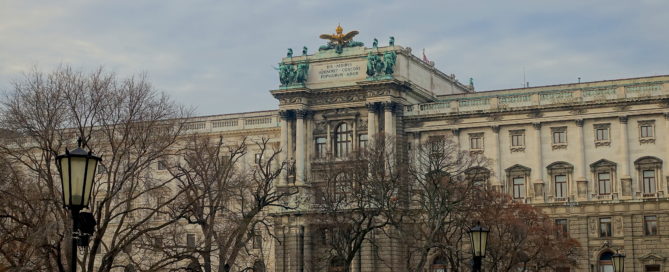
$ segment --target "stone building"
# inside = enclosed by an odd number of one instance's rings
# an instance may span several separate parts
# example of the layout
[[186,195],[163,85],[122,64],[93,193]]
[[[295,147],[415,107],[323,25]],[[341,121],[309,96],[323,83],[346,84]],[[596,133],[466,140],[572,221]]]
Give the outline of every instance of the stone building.
[[[669,173],[669,143],[661,136],[669,133],[669,76],[658,76],[477,92],[472,83],[464,84],[413,55],[410,48],[394,45],[394,38],[389,46],[366,48],[360,44],[342,46],[332,43],[312,55],[289,56],[281,60],[281,87],[270,92],[279,102],[279,109],[275,111],[199,117],[192,121],[191,131],[235,137],[242,135],[277,135],[284,152],[281,157],[293,166],[281,179],[280,188],[300,188],[301,195],[313,194],[313,161],[322,156],[339,157],[366,145],[376,134],[394,135],[403,151],[427,141],[432,136],[450,136],[461,149],[483,154],[493,161],[489,185],[507,193],[517,200],[540,207],[580,243],[582,250],[577,267],[565,267],[566,271],[612,271],[610,256],[616,250],[625,251],[627,271],[669,271],[666,260],[669,255]],[[276,212],[274,230],[278,243],[266,238],[274,254],[263,261],[269,271],[336,271],[317,265],[317,224],[309,216],[308,202],[296,210]],[[353,271],[396,271],[402,262],[401,245],[386,239],[385,246],[372,253],[372,247],[365,246],[354,262]],[[384,265],[374,259],[379,255],[386,256]],[[431,271],[446,271],[439,263]]]

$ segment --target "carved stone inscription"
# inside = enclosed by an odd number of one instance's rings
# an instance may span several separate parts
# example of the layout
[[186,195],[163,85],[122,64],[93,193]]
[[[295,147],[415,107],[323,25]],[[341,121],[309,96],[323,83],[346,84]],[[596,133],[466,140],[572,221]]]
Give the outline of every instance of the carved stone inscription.
[[315,83],[319,83],[344,80],[348,81],[353,80],[361,80],[366,77],[365,70],[366,70],[365,61],[360,61],[336,62],[317,64],[313,64],[312,68],[309,71],[309,79],[307,82],[311,84]]

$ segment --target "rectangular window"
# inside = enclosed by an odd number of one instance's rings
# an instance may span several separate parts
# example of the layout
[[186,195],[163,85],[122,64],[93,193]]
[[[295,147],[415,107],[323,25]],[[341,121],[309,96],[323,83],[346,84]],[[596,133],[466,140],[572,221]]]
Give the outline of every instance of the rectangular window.
[[261,153],[257,153],[255,154],[254,155],[254,162],[255,164],[259,164],[261,162],[262,158],[262,154]]
[[518,147],[525,146],[524,137],[526,135],[518,133],[520,134],[513,134],[511,137],[512,146],[514,147]]
[[555,188],[555,197],[558,198],[566,198],[567,194],[567,176],[565,175],[556,175],[554,176]]
[[511,180],[513,180],[513,197],[517,199],[526,197],[525,196],[525,188],[524,184],[525,182],[525,178],[523,177],[515,177]]
[[566,130],[562,130],[558,131],[554,131],[553,134],[553,144],[563,144],[567,143],[567,137]]
[[640,133],[641,138],[650,138],[654,137],[653,125],[649,124],[645,124],[640,126]]
[[255,233],[253,237],[252,243],[253,249],[262,249],[262,237],[259,233]]
[[556,219],[555,222],[556,225],[559,233],[557,234],[564,236],[566,236],[568,233],[568,220],[566,219]]
[[326,137],[317,137],[315,140],[315,144],[316,154],[318,158],[322,158],[326,157],[326,141],[327,143]]
[[657,235],[657,230],[658,232],[657,225],[657,216],[644,216],[644,231],[645,235]]
[[611,176],[610,172],[601,172],[597,174],[599,189],[599,194],[602,195],[607,195],[611,193]]
[[186,244],[188,248],[195,248],[195,234],[187,234],[186,241],[187,242]]
[[359,149],[361,150],[365,150],[367,147],[368,142],[368,138],[367,134],[360,134],[358,138],[359,144]]
[[644,170],[642,171],[643,181],[643,190],[644,194],[655,194],[656,192],[656,188],[655,171],[653,170]]
[[660,269],[660,265],[655,265],[655,264],[653,265],[645,265],[644,270],[646,272],[657,272],[661,271]]
[[600,225],[600,237],[611,237],[612,231],[611,218],[607,218],[609,217],[605,218],[601,218],[599,219]]
[[609,132],[609,127],[600,127],[595,130],[596,134],[596,141],[608,141],[610,137]]
[[162,236],[158,236],[154,238],[154,247],[158,248],[162,248],[163,246],[163,238]]
[[475,150],[483,149],[483,136],[481,135],[475,135],[477,136],[472,135],[471,137],[470,135],[470,149]]

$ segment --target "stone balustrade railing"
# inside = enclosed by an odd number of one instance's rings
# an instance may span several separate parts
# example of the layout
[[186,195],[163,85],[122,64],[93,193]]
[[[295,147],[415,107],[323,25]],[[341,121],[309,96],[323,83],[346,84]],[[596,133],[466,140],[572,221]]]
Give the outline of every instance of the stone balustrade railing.
[[199,120],[186,123],[183,129],[187,132],[195,132],[199,133],[206,132],[219,132],[240,130],[249,129],[278,128],[280,123],[278,114],[272,113],[271,114],[246,116],[232,116],[228,117],[224,116],[213,116],[206,118],[198,118]]
[[662,81],[658,82],[647,82],[630,84],[561,89],[557,88],[552,89],[543,87],[501,91],[482,92],[473,94],[448,96],[443,101],[405,106],[404,116],[416,116],[438,114],[450,114],[474,112],[514,110],[526,108],[566,105],[577,105],[581,103],[602,103],[626,100],[655,99],[659,97],[669,97],[669,81]]

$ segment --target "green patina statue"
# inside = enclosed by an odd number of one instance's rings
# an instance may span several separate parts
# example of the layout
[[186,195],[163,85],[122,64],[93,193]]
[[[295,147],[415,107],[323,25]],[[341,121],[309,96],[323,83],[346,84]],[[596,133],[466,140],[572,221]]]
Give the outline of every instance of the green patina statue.
[[304,62],[297,65],[297,68],[295,76],[295,83],[302,84],[304,84],[306,82],[308,74],[309,64],[306,62]]
[[392,35],[389,39],[389,46],[394,46],[395,44],[395,39]]
[[293,52],[292,48],[288,48],[287,55],[288,58],[292,58],[293,56]]
[[388,51],[386,52],[385,52],[383,57],[385,65],[385,73],[386,75],[390,75],[394,72],[394,68],[396,61],[397,56],[395,52],[393,51]]
[[374,38],[373,41],[372,47],[374,48],[378,48],[378,39]]
[[304,46],[302,51],[302,55],[305,55],[306,56],[308,52],[308,48],[305,46]]
[[279,63],[279,72],[280,82],[282,86],[286,86],[292,83],[292,79],[294,76],[294,69],[292,64]]

